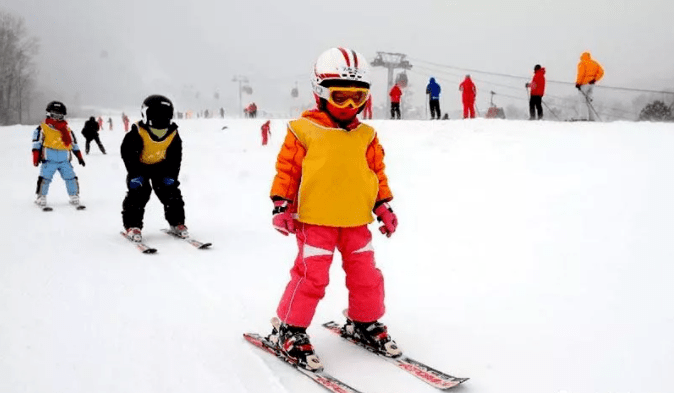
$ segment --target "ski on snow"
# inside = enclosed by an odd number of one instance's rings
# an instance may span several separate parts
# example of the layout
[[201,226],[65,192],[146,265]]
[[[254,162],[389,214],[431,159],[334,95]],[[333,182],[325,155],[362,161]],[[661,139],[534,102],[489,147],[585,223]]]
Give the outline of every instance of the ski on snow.
[[256,346],[275,356],[298,371],[311,379],[326,389],[335,393],[362,393],[329,374],[324,371],[311,371],[299,366],[286,356],[270,342],[266,338],[254,333],[244,333],[243,336],[247,341]]
[[333,321],[322,324],[326,328],[349,342],[367,350],[402,369],[432,386],[441,390],[447,390],[459,385],[469,379],[456,377],[442,372],[404,355],[394,358],[389,357],[379,352],[374,348],[364,343],[351,338],[342,334],[342,326]]
[[161,231],[166,234],[180,240],[182,240],[197,248],[198,249],[206,249],[212,245],[212,243],[207,243],[201,242],[189,236],[185,238],[178,236],[169,230],[167,229],[162,229]]
[[124,238],[130,242],[135,245],[138,250],[145,254],[153,254],[157,252],[157,249],[149,246],[143,242],[136,242],[131,240],[127,237],[125,232],[121,231],[120,232],[120,233]]

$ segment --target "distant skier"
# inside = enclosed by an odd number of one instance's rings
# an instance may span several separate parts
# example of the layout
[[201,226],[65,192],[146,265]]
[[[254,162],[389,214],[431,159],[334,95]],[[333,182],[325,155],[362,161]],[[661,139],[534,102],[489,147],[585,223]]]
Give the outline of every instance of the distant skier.
[[244,109],[245,117],[250,118],[256,118],[257,112],[257,106],[254,102],[250,104]]
[[113,130],[113,121],[111,117],[110,116],[108,120],[109,130]]
[[576,88],[580,91],[581,103],[585,105],[587,109],[587,118],[590,122],[595,120],[595,115],[592,103],[593,92],[595,84],[603,78],[604,74],[604,70],[598,62],[592,59],[589,52],[585,52],[580,56],[580,61],[577,67],[577,71]]
[[400,100],[401,102],[402,91],[397,83],[392,87],[389,93],[390,99],[390,105],[391,119],[401,119]]
[[545,68],[544,68],[537,64],[534,68],[534,75],[532,81],[524,86],[530,89],[530,97],[529,104],[530,120],[536,120],[536,113],[538,114],[538,118],[540,121],[543,117],[542,98],[544,96],[545,86]]
[[271,134],[270,129],[270,120],[268,120],[261,126],[262,144],[264,146],[266,146],[268,142],[268,139]]
[[173,103],[166,97],[159,95],[151,95],[144,100],[141,109],[142,120],[132,126],[131,131],[125,135],[121,147],[121,155],[127,171],[126,179],[128,191],[123,202],[122,218],[127,237],[131,240],[138,242],[142,241],[141,232],[145,208],[153,190],[164,206],[165,217],[170,226],[170,231],[180,237],[189,237],[185,223],[184,204],[178,181],[182,158],[182,142],[178,132],[178,126],[172,122],[174,111]]
[[90,151],[90,147],[91,141],[95,141],[103,154],[107,154],[106,153],[105,149],[100,140],[99,133],[99,126],[97,122],[93,116],[86,121],[82,130],[82,134],[85,138],[86,141],[85,146],[85,153],[88,155]]
[[97,121],[99,125],[99,129],[102,130],[104,129],[104,122],[102,117],[100,115],[97,120]]
[[429,99],[429,106],[431,115],[431,119],[436,119],[440,120],[441,118],[440,101],[441,87],[436,81],[434,77],[431,77],[428,84],[426,88],[426,93]]
[[475,111],[476,87],[471,78],[470,75],[466,75],[464,81],[460,84],[459,89],[462,93],[463,113],[463,119],[471,118],[475,118]]
[[58,101],[51,101],[46,108],[46,118],[34,131],[32,137],[32,147],[33,165],[37,167],[42,163],[37,183],[37,197],[35,203],[42,208],[47,205],[47,196],[54,173],[58,170],[65,182],[70,204],[80,206],[78,180],[70,161],[74,153],[80,165],[86,166],[77,142],[75,135],[69,127],[65,117],[67,113],[65,105]]
[[320,55],[315,64],[312,82],[317,109],[304,112],[301,118],[289,122],[287,135],[276,162],[277,173],[270,193],[274,206],[272,223],[275,229],[285,235],[295,234],[299,249],[291,275],[272,323],[274,327],[269,339],[302,368],[319,371],[322,367],[306,332],[329,280],[329,270],[336,247],[342,256],[349,296],[348,316],[344,331],[356,339],[370,344],[386,355],[394,357],[401,353],[387,332],[386,326],[377,321],[384,315],[384,285],[381,271],[376,267],[371,233],[366,226],[373,221],[372,212],[383,222],[380,231],[390,237],[397,228],[397,219],[388,203],[393,199],[384,170],[384,151],[373,128],[358,121],[357,117],[369,96],[370,80],[368,63],[362,55],[347,48],[333,48]]
[[129,126],[130,120],[126,114],[124,113],[122,113],[122,119],[124,127],[124,129],[125,133],[129,131]]

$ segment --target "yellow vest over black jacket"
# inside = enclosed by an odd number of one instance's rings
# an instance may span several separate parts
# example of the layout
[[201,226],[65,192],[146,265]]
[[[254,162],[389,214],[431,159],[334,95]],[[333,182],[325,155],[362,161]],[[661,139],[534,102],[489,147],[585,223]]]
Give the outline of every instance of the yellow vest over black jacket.
[[158,138],[148,130],[146,126],[141,122],[133,125],[132,129],[125,136],[121,146],[121,154],[128,173],[129,177],[159,175],[172,178],[177,179],[180,169],[182,157],[182,141],[178,133],[177,126],[172,123],[166,134],[162,138]]

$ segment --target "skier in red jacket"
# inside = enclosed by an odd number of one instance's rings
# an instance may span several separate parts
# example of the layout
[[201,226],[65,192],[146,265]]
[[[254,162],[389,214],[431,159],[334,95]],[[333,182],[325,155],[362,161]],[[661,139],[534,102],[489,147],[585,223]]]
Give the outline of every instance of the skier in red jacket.
[[475,109],[476,87],[471,79],[470,75],[466,75],[465,80],[460,84],[459,89],[462,93],[463,111],[463,118],[475,118]]
[[270,128],[270,120],[267,120],[261,127],[262,140],[262,144],[263,146],[267,145],[268,141],[268,137],[271,135]]
[[122,113],[122,118],[124,126],[124,131],[127,132],[129,131],[129,126],[130,120],[128,116],[124,113]]
[[401,119],[400,103],[402,94],[402,90],[400,88],[397,83],[396,83],[390,91],[389,93],[391,100],[391,119],[396,119],[394,118]]
[[526,87],[531,89],[529,102],[530,120],[535,120],[537,111],[539,121],[543,118],[542,98],[545,90],[545,68],[543,68],[537,64],[534,68],[534,75],[532,81],[526,84]]

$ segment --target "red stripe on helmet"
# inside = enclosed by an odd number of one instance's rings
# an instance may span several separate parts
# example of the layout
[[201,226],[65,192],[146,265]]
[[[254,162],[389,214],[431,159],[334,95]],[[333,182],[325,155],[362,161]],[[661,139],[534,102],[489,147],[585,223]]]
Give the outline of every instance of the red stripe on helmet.
[[343,55],[346,61],[347,65],[347,67],[351,67],[350,60],[348,54],[346,50],[340,47],[339,49]]
[[358,69],[358,58],[356,52],[353,50],[350,51],[352,52],[354,59],[354,68]]
[[331,78],[338,78],[341,76],[338,74],[328,73],[330,74],[318,74],[318,77],[322,79]]

